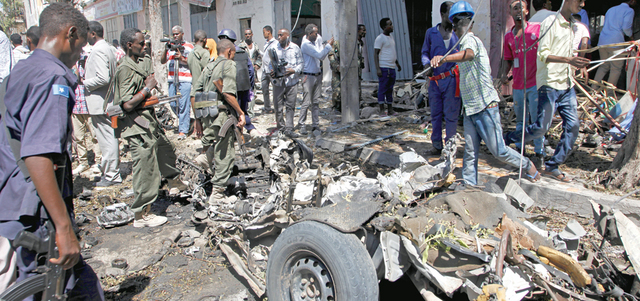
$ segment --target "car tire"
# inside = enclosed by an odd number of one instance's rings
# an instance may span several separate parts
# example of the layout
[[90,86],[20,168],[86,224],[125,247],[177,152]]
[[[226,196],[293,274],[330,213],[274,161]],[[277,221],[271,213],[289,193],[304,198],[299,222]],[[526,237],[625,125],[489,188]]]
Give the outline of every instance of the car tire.
[[377,275],[372,261],[365,247],[356,235],[340,232],[329,226],[318,222],[307,221],[295,224],[283,231],[276,240],[269,255],[266,274],[267,294],[269,300],[297,301],[302,300],[338,300],[342,301],[373,300],[379,300],[379,292]]

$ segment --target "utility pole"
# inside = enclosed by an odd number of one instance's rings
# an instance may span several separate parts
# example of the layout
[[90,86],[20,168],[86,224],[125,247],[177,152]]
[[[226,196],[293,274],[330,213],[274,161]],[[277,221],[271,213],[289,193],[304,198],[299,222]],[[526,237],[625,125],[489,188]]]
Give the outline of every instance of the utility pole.
[[340,61],[341,87],[342,123],[344,124],[352,122],[359,119],[359,115],[360,107],[359,103],[360,99],[359,91],[358,62],[356,50],[357,32],[357,5],[356,0],[336,0],[338,37],[340,48]]
[[161,10],[161,0],[148,0],[147,13],[148,11],[149,29],[151,38],[152,52],[151,54],[153,62],[153,68],[155,72],[155,77],[164,93],[168,93],[167,86],[168,88],[166,73],[167,75],[166,65],[160,63],[162,54],[165,50],[164,43],[159,42],[163,35],[163,30]]

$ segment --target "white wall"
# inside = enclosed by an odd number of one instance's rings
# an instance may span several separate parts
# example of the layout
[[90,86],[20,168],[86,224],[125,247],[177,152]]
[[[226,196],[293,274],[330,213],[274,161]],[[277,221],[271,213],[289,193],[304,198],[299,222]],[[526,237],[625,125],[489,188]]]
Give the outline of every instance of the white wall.
[[[465,0],[471,4],[477,16],[474,21],[472,32],[481,39],[485,47],[489,51],[491,35],[491,19],[490,14],[491,0]],[[446,0],[434,0],[432,8],[432,16],[433,20],[431,24],[435,25],[441,22],[440,11],[440,5]]]
[[[322,35],[324,40],[328,40],[333,36],[337,40],[339,35],[338,35],[336,15],[337,15],[335,10],[336,4],[336,0],[321,0]],[[330,85],[332,76],[329,60],[326,58],[323,62],[323,85]]]
[[[254,40],[261,50],[265,43],[265,40],[262,33],[262,28],[267,25],[273,26],[274,21],[273,14],[273,0],[253,0],[243,4],[233,5],[233,1],[216,1],[216,10],[217,26],[218,30],[227,29],[232,29],[238,36],[239,40],[243,39],[243,33],[240,32],[240,19],[251,18],[251,28],[254,34]],[[276,30],[274,27],[274,35],[276,35]]]
[[180,23],[183,28],[184,34],[184,38],[186,41],[193,42],[193,36],[191,28],[190,15],[190,9],[189,5],[190,5],[187,1],[181,0],[179,1],[178,2]]

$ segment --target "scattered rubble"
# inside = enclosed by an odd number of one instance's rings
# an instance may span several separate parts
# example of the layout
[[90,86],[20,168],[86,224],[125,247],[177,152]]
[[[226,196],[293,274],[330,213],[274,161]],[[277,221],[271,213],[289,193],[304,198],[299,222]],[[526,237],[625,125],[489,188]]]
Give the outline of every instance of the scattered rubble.
[[[238,275],[244,278],[257,296],[264,296],[270,291],[268,259],[275,255],[269,251],[280,243],[277,235],[294,224],[318,222],[328,225],[342,233],[351,233],[367,242],[373,264],[379,278],[395,281],[404,275],[409,277],[426,300],[441,300],[462,291],[471,300],[577,299],[588,300],[602,300],[619,295],[626,300],[635,300],[638,292],[631,289],[638,278],[632,267],[638,264],[636,253],[627,253],[632,263],[624,270],[612,265],[604,268],[603,264],[611,261],[606,253],[585,243],[586,231],[577,220],[568,221],[563,231],[550,230],[540,215],[529,214],[536,203],[513,180],[509,180],[503,193],[499,187],[487,186],[488,193],[472,186],[460,191],[447,191],[448,187],[455,182],[456,143],[453,138],[446,145],[439,163],[433,165],[413,151],[401,154],[399,167],[384,175],[368,179],[358,167],[347,164],[315,166],[313,162],[313,153],[302,141],[281,136],[266,139],[253,150],[250,159],[263,163],[237,173],[228,188],[239,198],[234,205],[221,203],[205,208],[207,173],[184,161],[183,176],[190,180],[193,190],[190,200],[200,209],[194,213],[193,223],[207,226],[204,237],[223,252]],[[619,212],[605,211],[604,217],[594,217],[606,237],[616,237],[607,232],[616,231],[628,245],[637,242],[638,228]],[[183,232],[178,242],[189,253],[194,254],[201,250],[191,247],[195,235]],[[283,271],[282,277],[293,277],[291,281],[301,281],[295,268],[290,275]],[[369,240],[377,241],[377,247],[369,246]],[[326,265],[333,258],[320,258]],[[611,221],[617,221],[618,228],[610,226]],[[336,294],[335,290],[322,293]]]

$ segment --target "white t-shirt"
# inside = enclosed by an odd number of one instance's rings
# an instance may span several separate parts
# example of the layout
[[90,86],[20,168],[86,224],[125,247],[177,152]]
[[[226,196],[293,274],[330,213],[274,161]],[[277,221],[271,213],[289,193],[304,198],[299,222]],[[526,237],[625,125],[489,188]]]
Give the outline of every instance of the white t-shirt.
[[587,28],[583,23],[577,22],[573,24],[573,30],[574,34],[573,47],[574,50],[578,50],[580,45],[581,40],[586,37],[590,39],[590,34],[588,29]]
[[397,59],[396,49],[396,45],[394,40],[391,35],[388,36],[382,33],[375,40],[374,45],[374,49],[380,49],[379,58],[379,63],[381,68],[388,68],[395,69],[396,65],[395,63]]

